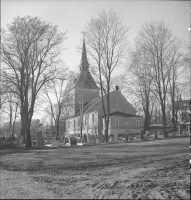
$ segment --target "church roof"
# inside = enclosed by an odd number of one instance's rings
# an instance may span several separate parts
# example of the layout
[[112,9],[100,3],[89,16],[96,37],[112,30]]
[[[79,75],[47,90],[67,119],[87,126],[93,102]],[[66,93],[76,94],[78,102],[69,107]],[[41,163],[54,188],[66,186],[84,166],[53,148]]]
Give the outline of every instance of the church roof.
[[75,87],[78,87],[90,89],[94,89],[99,90],[99,89],[90,73],[89,68],[89,62],[88,64],[86,49],[85,40],[83,40],[82,56],[81,61],[80,70],[81,68],[80,74],[77,79]]
[[[114,91],[110,93],[110,115],[115,115],[119,116],[122,115],[126,117],[138,117],[138,115],[136,115],[136,111],[135,109],[119,91]],[[96,97],[98,98],[95,98],[89,102],[84,106],[84,114],[90,113],[95,111],[100,112],[100,116],[103,116],[103,112],[102,105],[100,97]],[[106,99],[106,98],[104,95],[104,102],[105,106],[107,102]],[[76,116],[79,116],[79,110],[76,114]],[[106,112],[107,114],[107,111]]]
[[75,87],[85,88],[90,89],[94,89],[99,90],[99,89],[90,73],[89,70],[87,71],[81,71],[79,77],[78,75],[78,79],[77,79]]

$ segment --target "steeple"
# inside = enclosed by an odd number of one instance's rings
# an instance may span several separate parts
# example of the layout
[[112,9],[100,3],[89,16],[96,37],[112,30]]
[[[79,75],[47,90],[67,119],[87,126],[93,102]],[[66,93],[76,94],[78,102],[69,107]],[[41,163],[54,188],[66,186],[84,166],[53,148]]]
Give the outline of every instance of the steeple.
[[83,41],[82,54],[80,68],[80,73],[78,79],[77,79],[75,87],[90,89],[95,90],[99,90],[99,89],[96,84],[89,70],[89,64],[87,58],[86,47],[85,42],[85,38],[83,38]]
[[81,71],[88,71],[89,69],[89,64],[87,58],[86,48],[85,41],[85,37],[83,40],[82,55],[81,62],[81,66],[80,67]]

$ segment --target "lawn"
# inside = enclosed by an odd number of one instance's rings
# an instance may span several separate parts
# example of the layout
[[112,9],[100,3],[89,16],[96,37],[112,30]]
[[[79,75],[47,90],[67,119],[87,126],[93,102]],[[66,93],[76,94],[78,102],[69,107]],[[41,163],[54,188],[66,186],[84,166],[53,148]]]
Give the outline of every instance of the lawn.
[[92,146],[86,146],[68,147],[44,149],[30,150],[19,149],[9,150],[0,150],[0,176],[1,180],[0,191],[0,198],[17,198],[22,199],[31,198],[46,199],[65,198],[70,199],[91,198],[101,199],[105,198],[138,199],[190,199],[190,172],[189,155],[190,137],[179,138],[132,143],[113,144]]

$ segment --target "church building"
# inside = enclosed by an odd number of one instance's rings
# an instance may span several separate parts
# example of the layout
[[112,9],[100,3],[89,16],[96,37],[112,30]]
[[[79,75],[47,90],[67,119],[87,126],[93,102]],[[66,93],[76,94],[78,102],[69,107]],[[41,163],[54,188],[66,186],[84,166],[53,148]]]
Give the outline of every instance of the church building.
[[[69,104],[67,109],[69,114],[66,120],[66,135],[72,134],[80,137],[81,122],[83,121],[82,131],[83,135],[91,132],[98,135],[104,135],[105,126],[104,119],[104,115],[99,91],[100,91],[89,70],[89,65],[87,57],[85,41],[84,39],[83,43],[81,63],[80,68],[80,72],[77,78],[73,79],[70,91],[70,95]],[[121,93],[118,86],[116,86],[116,89],[110,93],[110,115],[109,132],[109,136],[114,136],[116,142],[119,138],[119,137],[124,135],[129,137],[133,134],[134,135],[140,135],[141,130],[143,130],[144,119],[140,116],[135,114],[138,112],[135,109],[127,100]],[[106,103],[106,97],[104,101]]]

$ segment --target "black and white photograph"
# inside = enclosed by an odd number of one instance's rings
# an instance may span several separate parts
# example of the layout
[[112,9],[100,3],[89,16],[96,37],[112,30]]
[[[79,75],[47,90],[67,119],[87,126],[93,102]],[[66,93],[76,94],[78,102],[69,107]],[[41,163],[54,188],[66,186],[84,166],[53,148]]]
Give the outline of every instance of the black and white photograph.
[[1,0],[1,15],[0,24],[1,28],[0,85],[0,199],[89,199],[186,200],[190,200],[190,193],[191,105],[191,1],[106,0]]

